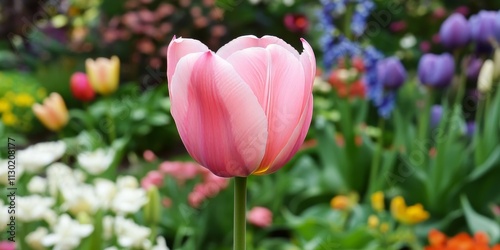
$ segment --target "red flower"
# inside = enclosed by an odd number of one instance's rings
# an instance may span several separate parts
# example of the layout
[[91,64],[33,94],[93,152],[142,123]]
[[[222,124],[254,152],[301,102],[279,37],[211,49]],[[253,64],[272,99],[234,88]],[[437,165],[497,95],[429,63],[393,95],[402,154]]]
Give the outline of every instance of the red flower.
[[284,18],[284,24],[287,29],[293,32],[298,33],[305,33],[308,27],[309,23],[309,22],[306,16],[302,14],[286,14]]

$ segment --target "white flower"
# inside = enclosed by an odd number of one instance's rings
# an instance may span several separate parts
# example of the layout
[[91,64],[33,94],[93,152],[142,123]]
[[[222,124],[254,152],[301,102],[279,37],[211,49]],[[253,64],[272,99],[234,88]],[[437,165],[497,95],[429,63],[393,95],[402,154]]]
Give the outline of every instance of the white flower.
[[492,86],[493,78],[494,65],[493,61],[488,59],[489,60],[486,60],[481,68],[478,78],[478,88],[480,92],[485,93],[490,91]]
[[135,177],[133,176],[119,176],[117,180],[117,187],[118,189],[127,188],[137,188],[139,187],[139,183]]
[[30,246],[30,249],[38,250],[42,250],[45,249],[45,248],[42,243],[43,238],[48,235],[48,231],[47,228],[42,227],[38,227],[36,230],[28,234],[25,239],[26,239],[26,243]]
[[96,211],[99,206],[99,201],[94,191],[93,186],[86,184],[77,186],[69,187],[61,189],[61,193],[63,197],[64,201],[61,207],[69,212],[75,216],[83,212],[88,214],[92,214]]
[[19,163],[27,172],[31,173],[35,173],[40,171],[44,167],[52,163],[62,157],[66,150],[66,144],[62,141],[58,141],[54,142],[45,142],[36,144],[29,147],[23,150],[18,151],[18,159]]
[[149,228],[137,225],[134,221],[119,216],[115,218],[115,233],[117,236],[119,245],[126,248],[142,247],[145,242],[148,241],[148,238],[151,232]]
[[98,201],[99,199],[100,207],[104,209],[109,209],[111,205],[111,203],[117,191],[117,189],[114,182],[111,181],[106,179],[95,179],[94,182],[95,183],[94,188]]
[[47,168],[47,175],[48,187],[50,195],[54,197],[57,197],[59,191],[62,189],[77,186],[80,182],[74,175],[73,171],[67,165],[60,163],[54,163]]
[[[3,185],[7,186],[9,183],[9,178],[8,180],[9,174],[8,170],[9,171],[12,171],[8,169],[9,163],[9,161],[7,160],[0,160],[0,184]],[[24,171],[23,167],[21,165],[17,164],[15,166],[14,172],[15,170],[15,180],[16,184],[17,182],[22,175]]]
[[412,34],[407,34],[400,40],[400,44],[401,48],[405,49],[409,49],[413,47],[417,44],[417,40],[416,40],[415,36],[411,35]]
[[156,239],[156,243],[158,243],[150,250],[171,250],[168,247],[164,238],[160,236],[159,235]]
[[134,189],[130,188],[125,188],[123,189],[119,189],[118,192],[114,198],[110,208],[116,213],[120,215],[123,215],[138,212],[141,207],[147,203],[148,199],[146,193],[146,191],[141,188]]
[[55,203],[54,199],[50,197],[43,197],[39,195],[30,195],[32,196],[18,197],[17,200],[17,207],[16,214],[17,214],[16,218],[23,222],[30,222],[40,220],[45,218],[46,214],[51,211],[50,207]]
[[500,50],[498,47],[496,50],[495,48],[494,59],[494,78],[497,79],[500,77]]
[[45,193],[47,188],[47,181],[45,178],[37,176],[34,176],[29,182],[27,187],[29,192],[32,193],[39,193],[37,194]]
[[77,160],[80,166],[86,171],[91,174],[96,175],[100,174],[109,168],[113,161],[116,152],[112,149],[99,149],[92,152],[86,152],[82,153],[77,156]]
[[93,230],[93,226],[88,224],[84,225],[75,220],[71,219],[70,215],[64,214],[59,217],[58,223],[53,227],[53,233],[48,235],[43,238],[42,243],[44,247],[53,246],[53,250],[66,250],[73,249],[79,246],[81,240],[91,234]]

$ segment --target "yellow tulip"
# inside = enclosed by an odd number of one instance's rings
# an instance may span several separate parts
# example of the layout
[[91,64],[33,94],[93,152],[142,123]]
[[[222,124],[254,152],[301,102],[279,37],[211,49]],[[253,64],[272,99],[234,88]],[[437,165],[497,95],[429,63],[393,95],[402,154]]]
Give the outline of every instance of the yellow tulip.
[[111,59],[105,58],[97,58],[96,60],[90,59],[90,58],[86,60],[86,71],[90,84],[94,90],[96,92],[103,95],[108,95],[114,93],[118,87],[119,82],[120,62],[118,56],[112,56]]
[[383,192],[379,191],[374,193],[371,196],[371,203],[372,207],[375,211],[380,212],[384,210],[384,196]]
[[32,106],[32,109],[35,115],[41,122],[44,126],[53,131],[59,131],[68,123],[69,117],[67,108],[63,99],[58,93],[51,93],[49,97],[45,98],[42,105],[37,103]]

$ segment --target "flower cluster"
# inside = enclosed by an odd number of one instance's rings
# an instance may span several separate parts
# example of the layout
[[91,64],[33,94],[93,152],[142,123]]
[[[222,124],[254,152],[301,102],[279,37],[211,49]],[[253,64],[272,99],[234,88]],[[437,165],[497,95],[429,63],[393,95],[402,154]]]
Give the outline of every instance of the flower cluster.
[[188,194],[188,203],[194,208],[198,208],[207,199],[216,196],[221,191],[227,187],[229,183],[229,179],[218,177],[205,168],[194,162],[174,162],[166,161],[161,163],[158,169],[148,172],[146,176],[140,181],[143,188],[148,189],[152,186],[162,187],[165,175],[173,178],[180,186],[184,185],[188,181],[200,177],[201,181],[194,186],[192,191]]
[[476,232],[473,237],[465,232],[460,233],[450,238],[449,238],[444,234],[436,229],[432,229],[428,234],[429,245],[425,247],[425,250],[453,250],[457,249],[466,250],[473,250],[477,249],[486,250],[500,250],[500,244],[497,244],[491,247],[490,247],[488,235],[483,232]]
[[46,96],[46,92],[44,88],[39,86],[39,84],[33,79],[25,75],[8,72],[0,72],[0,80],[1,84],[0,89],[0,120],[4,125],[17,131],[26,132],[33,130],[33,115],[31,111],[31,106],[37,101],[42,99]]
[[[18,151],[18,163],[16,177],[21,180],[18,184],[25,187],[27,191],[24,196],[17,197],[16,218],[34,230],[28,231],[24,240],[29,247],[36,250],[49,248],[60,249],[76,249],[85,238],[93,237],[108,249],[115,249],[115,242],[117,247],[123,248],[167,250],[164,239],[158,238],[156,245],[151,240],[153,236],[150,228],[141,225],[129,217],[133,216],[150,204],[146,190],[140,187],[138,180],[132,176],[118,176],[115,181],[102,178],[98,175],[109,167],[112,158],[102,152],[115,152],[110,149],[105,151],[101,149],[93,152],[85,152],[78,155],[77,160],[81,168],[73,168],[63,163],[57,161],[68,151],[65,143],[61,141],[55,142],[45,142],[33,145],[25,149]],[[8,214],[3,212],[0,216],[1,227],[5,227]],[[104,235],[94,234],[95,227],[100,224],[104,231]],[[6,173],[2,172],[0,178],[0,186],[6,186]],[[2,203],[0,207],[4,211],[7,207]]]

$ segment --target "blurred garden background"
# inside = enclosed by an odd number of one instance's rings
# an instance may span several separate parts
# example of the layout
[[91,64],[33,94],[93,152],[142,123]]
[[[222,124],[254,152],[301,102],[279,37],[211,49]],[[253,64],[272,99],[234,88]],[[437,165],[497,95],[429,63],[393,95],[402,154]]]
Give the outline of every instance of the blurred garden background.
[[[127,249],[224,250],[232,247],[233,180],[216,176],[193,161],[184,148],[171,115],[166,76],[167,48],[173,36],[198,39],[214,51],[240,35],[275,35],[302,52],[301,38],[305,38],[314,49],[318,71],[313,87],[314,105],[313,119],[305,143],[289,163],[277,173],[248,178],[248,214],[247,249],[252,250],[408,249],[451,250],[500,249],[500,1],[478,0],[439,1],[417,0],[216,0],[1,0],[0,5],[0,185],[2,192],[0,200],[0,249]],[[16,187],[15,212],[15,242],[9,241],[11,234],[8,187]],[[15,179],[8,169],[15,156]]]

